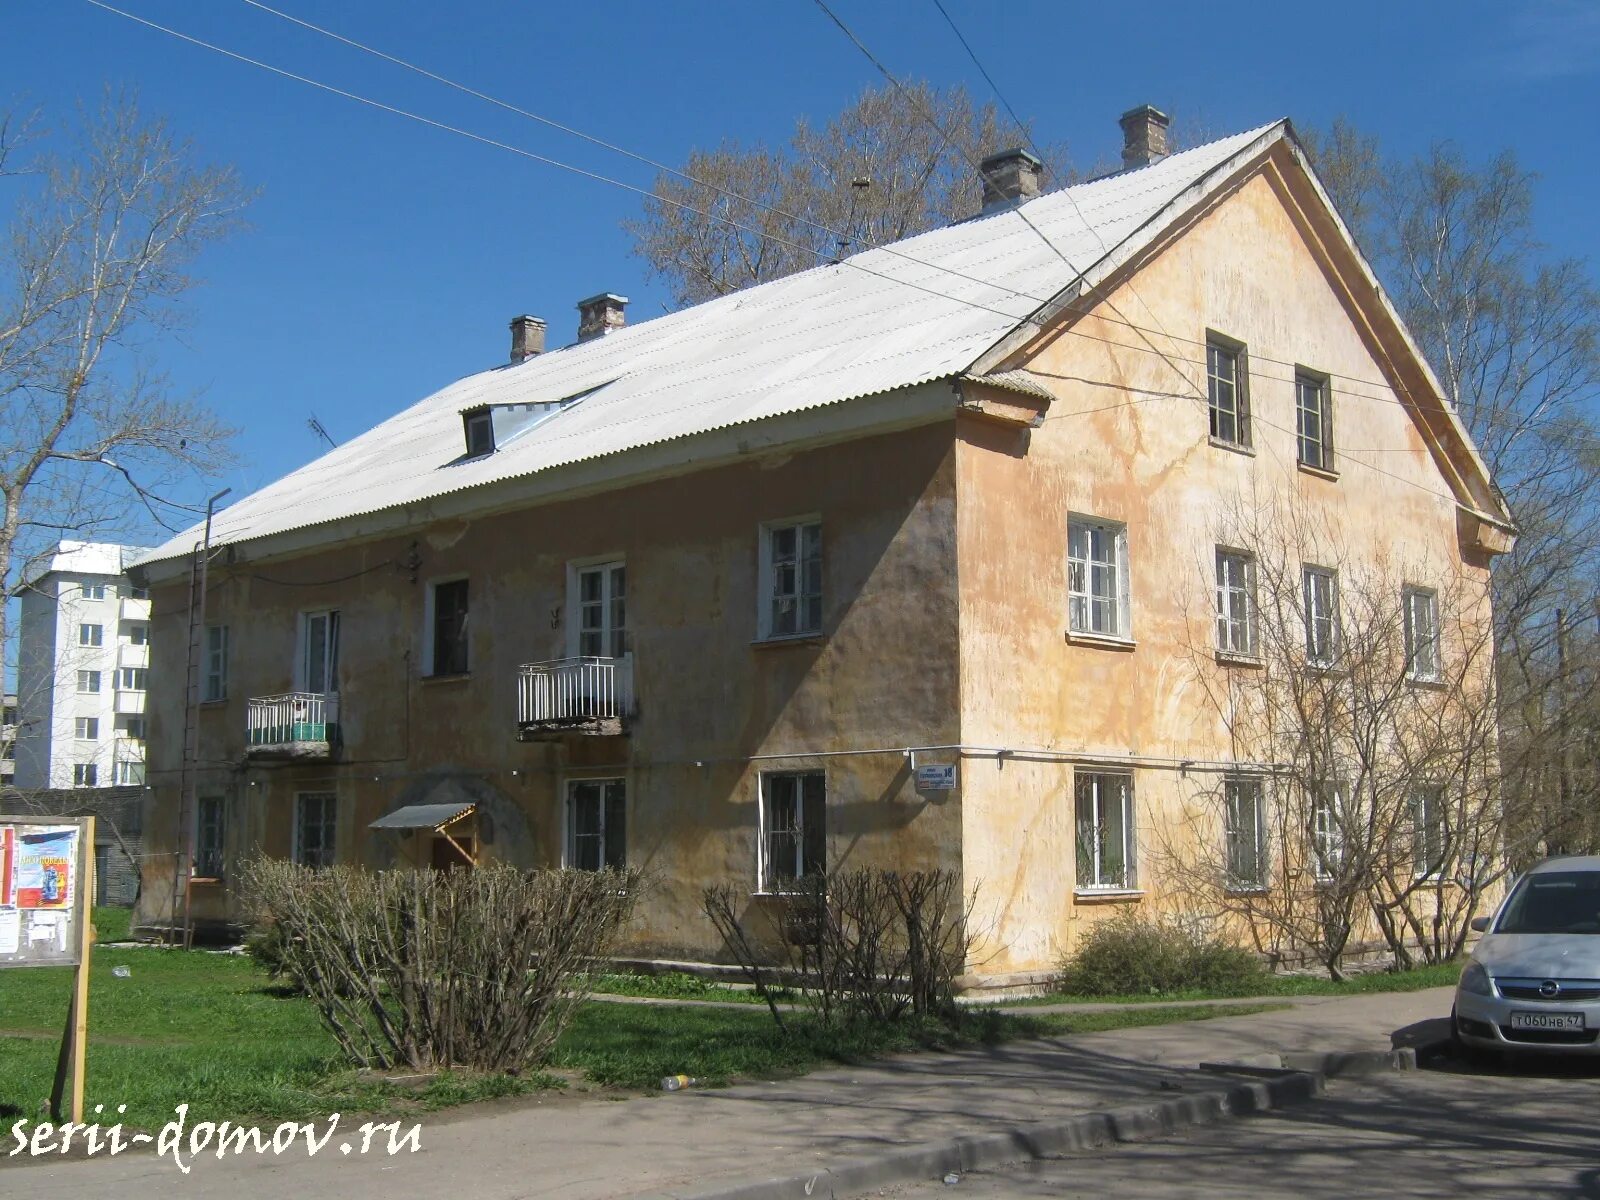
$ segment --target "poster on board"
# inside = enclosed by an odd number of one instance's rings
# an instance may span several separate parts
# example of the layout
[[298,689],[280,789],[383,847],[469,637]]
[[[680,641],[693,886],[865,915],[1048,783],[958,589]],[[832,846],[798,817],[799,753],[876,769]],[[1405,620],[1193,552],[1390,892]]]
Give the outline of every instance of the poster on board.
[[73,906],[76,884],[79,830],[76,826],[32,831],[14,831],[15,859],[14,905],[19,909],[70,911]]
[[0,815],[0,968],[74,965],[81,960],[84,931],[89,927],[92,890],[92,818],[58,819],[51,821]]

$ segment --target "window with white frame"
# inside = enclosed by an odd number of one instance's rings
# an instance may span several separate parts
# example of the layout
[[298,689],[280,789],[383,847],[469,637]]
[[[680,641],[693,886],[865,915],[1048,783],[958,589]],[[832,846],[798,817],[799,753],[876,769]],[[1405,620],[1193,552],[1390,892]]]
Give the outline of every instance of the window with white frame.
[[1243,345],[1214,334],[1207,337],[1208,402],[1210,436],[1218,441],[1243,447],[1250,446],[1250,428],[1246,353]]
[[1217,649],[1225,653],[1253,657],[1257,651],[1256,627],[1255,566],[1252,556],[1242,552],[1218,547],[1215,556]]
[[1332,470],[1330,391],[1327,378],[1318,376],[1306,371],[1297,371],[1295,381],[1297,420],[1297,447],[1298,461],[1303,465],[1323,470]]
[[1224,780],[1224,809],[1225,863],[1228,887],[1239,890],[1256,890],[1264,888],[1267,882],[1267,833],[1264,781],[1258,777],[1233,777]]
[[124,786],[146,784],[146,764],[141,761],[125,759],[118,759],[114,765],[114,779],[116,784]]
[[430,590],[430,641],[429,674],[433,676],[465,675],[470,670],[469,640],[469,581],[464,578],[434,583]]
[[331,866],[335,861],[337,798],[334,792],[304,792],[296,795],[292,853],[293,862],[310,867],[319,868]]
[[80,623],[79,628],[78,644],[82,647],[101,647],[103,644],[104,626],[100,624]]
[[1410,800],[1414,872],[1418,878],[1435,876],[1443,869],[1449,836],[1444,787],[1437,785],[1420,785],[1413,790]]
[[1133,802],[1133,782],[1131,774],[1122,773],[1076,771],[1074,775],[1076,832],[1077,891],[1130,890],[1136,886],[1136,838]]
[[78,763],[73,765],[73,787],[93,787],[98,786],[98,766],[93,763]]
[[1340,872],[1344,857],[1343,813],[1344,789],[1341,784],[1321,784],[1313,787],[1310,799],[1309,833],[1313,872],[1318,880],[1327,881],[1332,879]]
[[301,613],[298,632],[299,649],[296,665],[297,690],[323,694],[338,693],[338,681],[340,629],[340,612],[336,610],[318,610]]
[[822,631],[822,526],[818,519],[767,524],[762,528],[759,633],[764,639],[816,634]]
[[623,779],[568,780],[566,815],[567,829],[565,866],[581,870],[622,869],[626,860],[626,809],[625,786]]
[[77,691],[81,694],[98,694],[101,690],[101,672],[94,670],[78,670],[77,675]]
[[229,630],[227,625],[209,625],[205,631],[204,674],[202,684],[202,702],[214,702],[226,700],[228,686]]
[[582,657],[623,658],[630,651],[626,606],[626,564],[619,561],[575,567],[575,577],[578,624],[576,651]]
[[1069,519],[1068,542],[1069,627],[1072,632],[1126,638],[1131,636],[1126,526],[1073,515]]
[[118,670],[118,687],[124,690],[137,691],[146,691],[148,682],[148,668],[141,668],[125,667]]
[[1402,593],[1407,678],[1417,681],[1436,682],[1440,679],[1441,666],[1437,593],[1433,590],[1416,587],[1406,587]]
[[106,589],[104,583],[82,584],[81,593],[84,600],[104,600],[106,596]]
[[98,740],[99,726],[99,719],[95,717],[76,717],[75,722],[74,735],[77,740]]
[[220,796],[198,797],[195,818],[195,852],[192,870],[195,876],[208,879],[220,879],[224,876],[225,856],[225,800]]
[[1337,575],[1333,570],[1304,564],[1302,596],[1305,626],[1305,644],[1307,663],[1319,667],[1330,667],[1338,654],[1339,625]]
[[760,844],[759,887],[762,892],[782,892],[808,876],[826,874],[826,782],[824,772],[772,772],[762,774],[760,782]]
[[131,645],[147,645],[149,641],[149,628],[146,623],[141,622],[130,624],[128,628],[129,641]]

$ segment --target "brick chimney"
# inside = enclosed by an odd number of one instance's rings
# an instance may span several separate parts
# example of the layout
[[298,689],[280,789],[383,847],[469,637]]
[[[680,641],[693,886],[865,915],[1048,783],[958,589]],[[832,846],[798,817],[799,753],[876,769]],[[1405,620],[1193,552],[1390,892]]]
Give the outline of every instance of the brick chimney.
[[983,211],[987,212],[1040,195],[1042,164],[1039,159],[1021,147],[1005,150],[989,156],[981,161],[980,170],[983,193]]
[[519,315],[510,322],[511,338],[510,361],[514,365],[543,352],[545,348],[546,322],[541,318],[529,315]]
[[607,334],[623,327],[625,321],[624,310],[629,298],[610,293],[604,293],[580,301],[577,306],[579,311],[578,341],[582,343]]
[[1123,114],[1119,121],[1124,134],[1122,157],[1124,169],[1132,169],[1147,166],[1159,161],[1169,154],[1168,132],[1170,125],[1170,116],[1149,105],[1142,105]]

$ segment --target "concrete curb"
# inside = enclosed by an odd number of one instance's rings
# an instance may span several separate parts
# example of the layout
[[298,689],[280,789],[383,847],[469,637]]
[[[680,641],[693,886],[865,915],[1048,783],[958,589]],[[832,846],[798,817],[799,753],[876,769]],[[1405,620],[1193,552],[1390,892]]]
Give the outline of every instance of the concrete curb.
[[1246,1069],[1244,1073],[1262,1076],[1224,1089],[1196,1093],[1158,1102],[1082,1114],[1060,1121],[1011,1126],[989,1133],[956,1137],[887,1151],[873,1157],[850,1160],[803,1174],[715,1187],[707,1190],[664,1194],[678,1200],[839,1200],[892,1184],[934,1179],[951,1172],[962,1173],[986,1167],[1160,1136],[1185,1127],[1259,1112],[1312,1099],[1323,1092],[1323,1076],[1309,1071]]

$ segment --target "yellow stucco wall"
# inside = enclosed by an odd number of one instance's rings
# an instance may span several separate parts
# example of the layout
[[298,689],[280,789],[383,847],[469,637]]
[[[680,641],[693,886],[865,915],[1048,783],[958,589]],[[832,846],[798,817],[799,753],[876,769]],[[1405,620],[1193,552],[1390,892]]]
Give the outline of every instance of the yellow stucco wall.
[[[964,868],[979,889],[977,966],[994,974],[1048,969],[1072,946],[1081,925],[1127,905],[1172,903],[1153,864],[1196,827],[1196,799],[1217,787],[1218,775],[1178,764],[1231,758],[1228,730],[1198,684],[1233,669],[1212,661],[1214,553],[1230,511],[1285,504],[1328,525],[1327,561],[1387,556],[1418,582],[1445,582],[1463,571],[1482,579],[1482,566],[1461,562],[1453,500],[1411,418],[1384,384],[1385,374],[1267,177],[1255,175],[1080,319],[1006,365],[1023,365],[1057,396],[1042,426],[1026,434],[963,420],[958,451],[963,743],[969,745],[1171,761],[1134,769],[1143,897],[1116,902],[1074,895],[1073,763],[973,756],[964,766]],[[1069,513],[1127,525],[1133,645],[1117,648],[1068,639],[1066,544]],[[1209,443],[1204,343],[1209,329],[1248,345],[1254,453],[1245,454]],[[1294,364],[1332,376],[1336,480],[1296,466]]]
[[[367,832],[367,823],[401,804],[464,798],[495,818],[484,855],[534,866],[561,863],[563,780],[584,775],[628,780],[628,858],[654,880],[625,951],[698,960],[718,956],[717,940],[699,910],[700,889],[712,881],[755,885],[758,772],[815,768],[827,772],[830,865],[959,866],[959,799],[918,795],[900,747],[957,741],[954,423],[946,423],[667,480],[592,499],[416,529],[415,534],[257,566],[220,561],[212,573],[208,621],[232,628],[229,699],[201,710],[203,772],[197,793],[227,796],[233,861],[255,850],[287,855],[297,790],[336,790],[340,859],[382,865],[397,858],[392,835]],[[515,681],[519,664],[566,656],[567,564],[598,556],[625,558],[638,714],[627,737],[572,736],[554,744],[520,743],[515,736]],[[298,613],[328,606],[341,610],[341,754],[334,764],[244,764],[245,699],[291,690]],[[755,645],[758,533],[761,521],[820,514],[824,533],[824,637],[799,642]],[[162,923],[168,915],[182,721],[181,692],[171,687],[152,696],[150,869],[140,919]],[[471,674],[464,679],[421,679],[425,585],[460,573],[471,578]],[[182,680],[186,589],[158,588],[153,621],[159,678]],[[200,883],[193,900],[197,918],[237,915],[224,889]],[[752,755],[806,753],[818,756],[751,763]],[[889,750],[829,757],[819,752]]]
[[[1286,505],[1325,518],[1347,559],[1363,549],[1401,563],[1417,582],[1459,574],[1482,581],[1484,563],[1462,561],[1454,499],[1409,413],[1393,398],[1381,363],[1267,176],[1253,176],[1096,304],[1013,358],[1056,396],[1044,423],[1029,431],[962,414],[932,425],[470,521],[425,522],[408,534],[258,564],[218,561],[208,619],[235,629],[228,701],[202,709],[202,794],[228,797],[230,856],[288,853],[294,792],[325,787],[338,792],[340,857],[377,866],[394,860],[394,843],[365,834],[368,822],[403,803],[469,798],[494,819],[485,855],[533,866],[560,863],[563,780],[584,774],[627,778],[629,858],[654,877],[625,951],[702,960],[722,955],[698,902],[706,883],[755,884],[757,779],[764,754],[812,754],[780,765],[825,769],[829,782],[829,865],[949,866],[978,891],[972,971],[990,976],[1052,969],[1084,923],[1124,906],[1177,903],[1154,866],[1173,841],[1214,835],[1194,820],[1196,796],[1216,786],[1217,773],[1179,763],[1229,760],[1229,734],[1199,685],[1232,669],[1193,652],[1212,643],[1214,553],[1221,516],[1243,504]],[[518,664],[564,656],[568,563],[600,556],[625,558],[640,714],[629,735],[524,745],[514,738],[514,686]],[[322,606],[342,610],[342,757],[334,764],[244,765],[245,699],[290,689],[297,613]],[[1143,895],[1111,902],[1074,896],[1073,761],[1094,757],[1134,766]],[[825,637],[787,645],[755,646],[758,523],[816,512],[824,521]],[[1133,644],[1116,648],[1067,638],[1066,534],[1071,512],[1126,524],[1130,552]],[[152,696],[150,859],[141,920],[167,919],[183,699],[172,686]],[[1208,443],[1204,341],[1209,328],[1249,346],[1255,452],[1246,455]],[[470,679],[421,679],[425,585],[460,573],[472,579]],[[1308,473],[1295,465],[1293,364],[1331,375],[1337,478]],[[174,583],[155,592],[155,678],[182,680],[185,589]],[[898,747],[966,745],[954,794],[919,795]],[[197,917],[237,916],[224,890],[198,886]]]

